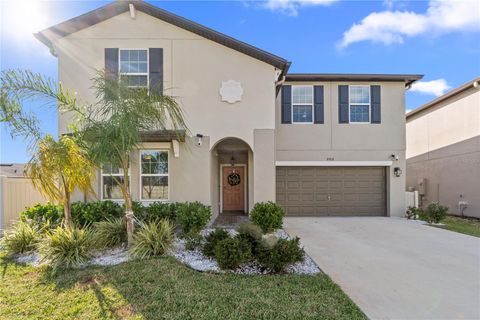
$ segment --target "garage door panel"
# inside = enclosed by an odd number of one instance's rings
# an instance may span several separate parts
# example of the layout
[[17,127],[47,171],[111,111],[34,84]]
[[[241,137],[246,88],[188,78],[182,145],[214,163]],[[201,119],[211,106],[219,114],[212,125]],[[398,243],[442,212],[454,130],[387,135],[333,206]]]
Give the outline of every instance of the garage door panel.
[[385,167],[277,167],[277,202],[285,208],[288,215],[297,215],[312,216],[333,215],[337,216],[348,215],[386,215]]

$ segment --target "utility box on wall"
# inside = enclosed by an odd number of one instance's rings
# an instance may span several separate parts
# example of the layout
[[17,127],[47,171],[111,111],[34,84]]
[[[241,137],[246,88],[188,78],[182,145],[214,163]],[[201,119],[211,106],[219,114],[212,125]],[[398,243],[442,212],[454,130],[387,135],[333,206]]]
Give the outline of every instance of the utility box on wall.
[[418,180],[417,185],[418,194],[422,196],[426,195],[426,179],[424,178],[422,178]]

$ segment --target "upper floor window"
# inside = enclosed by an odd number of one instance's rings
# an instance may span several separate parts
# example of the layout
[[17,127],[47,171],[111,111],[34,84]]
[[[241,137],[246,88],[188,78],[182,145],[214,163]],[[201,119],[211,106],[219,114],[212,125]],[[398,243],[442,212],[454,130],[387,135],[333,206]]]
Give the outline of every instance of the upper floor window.
[[143,200],[169,200],[169,177],[168,150],[142,150],[140,153],[141,166],[140,170],[141,198]]
[[370,94],[370,86],[362,86],[357,85],[353,86],[349,86],[349,117],[350,123],[370,123],[370,101],[371,103]]
[[313,123],[313,86],[292,86],[292,123]]
[[123,195],[122,190],[120,186],[124,183],[124,176],[122,168],[117,167],[107,164],[103,164],[102,167],[101,173],[102,195],[102,199],[109,200],[123,200]]
[[134,88],[148,88],[148,49],[120,49],[119,51],[120,57],[119,62],[120,79],[125,82],[127,86]]

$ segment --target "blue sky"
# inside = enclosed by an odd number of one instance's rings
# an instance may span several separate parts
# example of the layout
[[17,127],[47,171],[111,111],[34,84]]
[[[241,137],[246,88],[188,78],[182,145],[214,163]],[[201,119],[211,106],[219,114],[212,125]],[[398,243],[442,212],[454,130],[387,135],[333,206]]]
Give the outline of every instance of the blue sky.
[[[480,5],[476,0],[412,1],[389,0],[383,1],[299,0],[266,0],[262,1],[148,1],[160,7],[278,55],[292,61],[291,72],[346,73],[404,73],[425,74],[424,80],[406,94],[406,109],[413,109],[443,93],[480,75]],[[64,1],[0,0],[0,69],[19,68],[29,69],[57,79],[57,61],[42,44],[32,37],[32,33],[106,4],[106,1]],[[25,142],[20,138],[11,139],[6,129],[1,127],[0,163],[26,162],[29,157]],[[30,105],[31,109],[38,114],[44,131],[57,134],[56,112]]]

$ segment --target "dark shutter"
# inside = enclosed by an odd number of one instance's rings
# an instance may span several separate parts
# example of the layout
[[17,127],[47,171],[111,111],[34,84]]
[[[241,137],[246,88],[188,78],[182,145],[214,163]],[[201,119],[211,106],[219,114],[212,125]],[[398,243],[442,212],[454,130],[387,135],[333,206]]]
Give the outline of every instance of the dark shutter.
[[372,85],[370,91],[371,89],[371,123],[381,123],[381,89],[379,85]]
[[119,63],[118,58],[119,60],[119,49],[117,48],[105,48],[105,77],[110,80],[116,80],[118,79]]
[[163,94],[163,48],[149,48],[149,80],[150,82],[149,87],[149,91],[159,95]]
[[290,85],[284,85],[283,87],[282,85],[281,106],[281,123],[287,124],[292,123],[291,115],[292,105],[292,99],[291,101],[292,93],[292,89]]
[[339,123],[349,123],[349,89],[348,85],[340,85],[338,88],[338,96],[339,106],[338,104],[339,112]]
[[314,123],[319,124],[323,124],[324,122],[324,87],[322,86],[314,86]]

